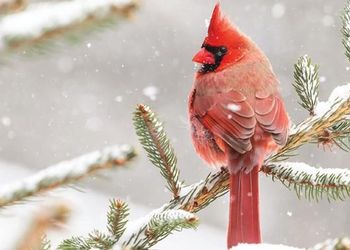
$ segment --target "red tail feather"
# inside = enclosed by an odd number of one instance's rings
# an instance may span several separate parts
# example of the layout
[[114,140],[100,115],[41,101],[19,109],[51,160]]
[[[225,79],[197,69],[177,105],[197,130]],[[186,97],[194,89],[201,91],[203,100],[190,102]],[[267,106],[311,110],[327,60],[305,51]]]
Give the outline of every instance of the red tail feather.
[[259,198],[258,167],[255,167],[251,172],[247,174],[241,171],[236,174],[230,174],[230,202],[229,221],[227,241],[228,249],[241,243],[261,243],[259,208]]

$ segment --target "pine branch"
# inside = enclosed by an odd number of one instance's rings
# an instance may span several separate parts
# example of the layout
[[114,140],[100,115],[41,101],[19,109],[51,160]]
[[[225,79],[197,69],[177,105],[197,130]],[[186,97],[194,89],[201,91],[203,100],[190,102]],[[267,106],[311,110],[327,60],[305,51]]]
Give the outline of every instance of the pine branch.
[[279,179],[287,188],[295,190],[299,198],[304,197],[309,200],[314,200],[318,201],[325,197],[330,201],[333,200],[343,200],[350,197],[350,170],[346,169],[341,169],[331,168],[325,169],[312,167],[303,162],[282,162],[263,166],[262,171],[274,179]]
[[343,37],[342,40],[342,42],[345,48],[345,54],[349,61],[350,61],[350,1],[347,1],[347,3],[342,16],[342,29],[341,29]]
[[47,238],[45,234],[41,237],[41,241],[40,245],[39,250],[51,250],[51,243]]
[[[133,223],[139,226],[141,230],[136,232],[126,232],[126,235],[130,235],[127,240],[122,243],[123,248],[140,249],[148,249],[172,233],[184,229],[193,229],[197,227],[198,222],[198,218],[191,213],[187,212],[183,210],[176,210],[170,209],[165,211],[155,210],[149,215]],[[132,224],[130,227],[133,228]]]
[[295,81],[293,85],[300,99],[299,104],[308,111],[311,115],[315,115],[315,107],[318,103],[319,87],[319,81],[318,72],[319,66],[311,64],[311,59],[307,55],[303,55],[305,56],[300,57],[298,61],[294,66],[295,69],[294,74]]
[[[307,190],[312,193],[307,198],[321,198],[319,192],[326,194],[327,198],[341,199],[350,187],[350,183],[340,182],[347,178],[348,172],[346,171],[334,176],[334,173],[326,173],[328,170],[319,170],[320,177],[317,177],[318,183],[309,182],[307,183],[300,181],[318,176],[313,167],[303,169],[308,173],[313,173],[306,177],[297,171],[291,174],[289,170],[276,167],[277,162],[284,160],[290,157],[291,153],[303,145],[312,141],[316,136],[320,134],[326,129],[336,125],[340,121],[349,114],[350,102],[350,84],[336,88],[333,92],[327,102],[320,102],[315,109],[315,115],[306,119],[305,121],[294,127],[288,140],[285,146],[279,149],[277,153],[266,160],[264,167],[260,170],[267,175],[278,179],[285,184],[294,185],[300,189]],[[164,212],[173,209],[181,209],[193,213],[197,212],[209,205],[213,201],[227,192],[229,184],[229,175],[226,169],[222,168],[220,172],[208,175],[206,179],[197,183],[188,186],[182,187],[178,197],[152,212],[145,218],[151,218],[154,214]],[[148,106],[146,114],[152,117],[152,119],[148,119],[149,125],[141,128],[150,130],[139,134],[140,140],[142,144],[149,140],[148,136],[155,131],[163,131],[162,125]],[[124,241],[126,246],[145,234],[145,223],[138,223],[137,221],[130,224],[139,226],[131,226],[133,232],[129,238]],[[146,147],[146,151],[150,154],[150,158],[153,163],[153,156],[158,147]],[[152,144],[161,143],[155,134],[152,138]],[[136,131],[140,131],[140,124],[135,122]],[[144,105],[139,105],[137,110]]]
[[109,210],[107,214],[107,219],[108,223],[107,228],[109,232],[108,234],[103,233],[97,230],[95,230],[88,235],[88,237],[74,237],[65,240],[58,246],[58,250],[82,250],[99,249],[108,250],[113,248],[119,240],[123,234],[125,230],[125,226],[127,222],[127,218],[129,214],[129,210],[127,204],[120,200],[114,200],[113,198],[110,202]]
[[93,174],[101,170],[114,168],[125,165],[127,163],[133,158],[135,157],[135,152],[133,148],[127,145],[117,146],[107,148],[101,151],[96,151],[69,161],[63,162],[50,167],[22,180],[5,186],[0,189],[0,207],[8,206],[28,198],[51,190],[55,188],[75,182],[85,177]]
[[[26,250],[30,249],[33,250],[46,249],[50,249],[50,245],[45,238],[43,239],[45,232],[50,228],[59,226],[61,224],[66,222],[68,217],[70,213],[70,209],[66,205],[62,204],[58,204],[53,207],[42,209],[42,211],[36,215],[29,229],[26,233],[23,238],[17,246],[16,249],[19,250]],[[43,245],[43,240],[46,242]]]
[[315,109],[315,115],[307,119],[296,126],[292,127],[288,140],[286,145],[280,149],[277,153],[269,157],[268,161],[282,161],[287,159],[291,156],[293,151],[294,151],[306,143],[312,142],[316,138],[322,137],[324,135],[324,131],[334,126],[344,119],[350,112],[350,84],[346,84],[348,85],[340,86],[334,89],[329,98],[327,102],[319,102]]
[[129,209],[126,203],[120,200],[114,200],[114,199],[110,201],[109,211],[107,216],[108,220],[108,230],[110,234],[114,236],[115,242],[117,242],[123,234],[125,230],[125,226],[127,222],[127,218],[129,214]]
[[[133,11],[137,8],[137,0],[106,0],[102,1],[90,0],[75,0],[71,1],[66,1],[43,3],[33,3],[29,5],[27,9],[21,12],[4,16],[0,21],[0,53],[10,52],[16,49],[27,47],[35,47],[48,41],[62,36],[67,34],[68,38],[75,32],[82,30],[86,30],[90,27],[115,17],[129,17]],[[76,35],[72,37],[76,40]]]
[[323,138],[319,138],[319,142],[333,143],[343,150],[349,152],[350,150],[350,120],[347,118],[339,122],[330,128],[330,130],[326,132]]
[[322,243],[320,243],[311,248],[308,248],[308,250],[350,250],[350,239],[348,238],[338,238],[336,239],[331,239],[326,241]]
[[170,140],[168,139],[164,130],[162,124],[148,106],[144,105],[138,105],[134,114],[134,124],[136,132],[139,137],[140,142],[147,153],[148,157],[154,165],[160,169],[162,175],[166,180],[168,185],[168,189],[173,193],[174,198],[177,198],[179,195],[181,187],[181,183],[179,181],[179,171],[177,167],[177,159],[174,152],[173,148],[170,144]]

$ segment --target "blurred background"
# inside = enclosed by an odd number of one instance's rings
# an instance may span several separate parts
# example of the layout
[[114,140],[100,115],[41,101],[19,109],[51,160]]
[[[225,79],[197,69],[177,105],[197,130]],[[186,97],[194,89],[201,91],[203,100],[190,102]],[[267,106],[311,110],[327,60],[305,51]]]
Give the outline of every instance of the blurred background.
[[[77,205],[74,211],[79,217],[70,223],[85,225],[74,230],[53,234],[57,239],[74,234],[84,234],[99,226],[105,225],[104,219],[108,197],[119,197],[131,203],[131,215],[135,218],[168,201],[170,196],[158,171],[147,159],[136,138],[132,123],[132,113],[137,103],[149,104],[164,122],[166,130],[176,151],[182,179],[189,183],[203,179],[211,170],[195,154],[190,140],[187,116],[187,97],[192,85],[194,66],[190,59],[200,47],[206,34],[205,20],[209,18],[216,1],[202,0],[166,0],[148,0],[140,2],[140,7],[132,19],[85,37],[74,45],[63,42],[43,55],[23,56],[25,49],[6,57],[0,66],[0,154],[2,183],[10,182],[47,166],[113,144],[128,143],[138,147],[139,157],[127,169],[103,173],[103,178],[91,178],[83,183],[84,193],[70,190],[70,202],[80,199],[90,205]],[[298,106],[296,93],[293,89],[293,65],[301,55],[307,54],[320,66],[321,86],[321,98],[326,99],[334,87],[350,80],[350,71],[341,42],[340,15],[346,1],[308,0],[287,1],[221,0],[223,9],[240,29],[251,37],[267,54],[281,83],[281,89],[288,111],[294,122],[301,121],[308,114]],[[298,199],[295,193],[286,189],[283,185],[261,175],[261,206],[263,238],[265,242],[302,247],[311,246],[326,239],[350,235],[350,202],[310,202]],[[217,249],[224,249],[228,207],[228,196],[223,196],[199,214],[203,228],[196,232],[185,231],[166,240],[154,249],[179,249],[172,245],[183,241],[190,247],[192,242],[206,242],[200,249],[214,249],[210,242],[217,242]],[[313,144],[302,148],[294,160],[307,162],[316,166],[344,168],[348,166],[350,155],[337,149],[327,152]],[[6,214],[0,227],[4,228],[18,220],[18,214]],[[26,205],[20,205],[22,214]]]

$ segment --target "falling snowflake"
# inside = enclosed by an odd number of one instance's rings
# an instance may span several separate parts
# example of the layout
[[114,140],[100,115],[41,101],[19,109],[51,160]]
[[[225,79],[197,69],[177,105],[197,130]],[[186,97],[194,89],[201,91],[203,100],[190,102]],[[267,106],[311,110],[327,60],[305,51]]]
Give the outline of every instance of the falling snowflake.
[[241,106],[236,104],[230,103],[232,104],[228,104],[227,107],[227,109],[233,112],[239,111],[241,108]]
[[114,98],[114,102],[115,101],[119,103],[121,103],[123,100],[123,96],[117,96]]
[[291,211],[288,211],[287,214],[290,218],[292,215],[293,215]]
[[321,83],[326,81],[326,77],[324,76],[320,76],[319,80]]
[[12,122],[10,118],[6,116],[5,116],[1,118],[1,123],[4,125],[2,126],[9,127],[10,126]]
[[210,20],[209,19],[205,19],[205,24],[206,28],[208,28],[210,23]]
[[272,17],[276,18],[277,19],[283,17],[285,13],[285,5],[284,5],[281,3],[277,3],[273,5],[271,11]]
[[334,21],[335,22],[333,17],[329,15],[325,15],[322,19],[322,22],[324,26],[329,27],[334,25]]
[[89,48],[91,47],[91,43],[87,43],[86,45],[88,49]]
[[153,101],[155,101],[157,97],[157,95],[159,92],[158,88],[155,86],[148,86],[143,89],[143,94],[149,98]]

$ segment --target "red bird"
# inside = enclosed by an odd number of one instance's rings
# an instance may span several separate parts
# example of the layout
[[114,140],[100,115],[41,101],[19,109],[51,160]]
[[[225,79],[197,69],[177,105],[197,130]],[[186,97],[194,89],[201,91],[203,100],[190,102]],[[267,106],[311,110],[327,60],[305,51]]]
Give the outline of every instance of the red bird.
[[259,194],[258,173],[262,165],[264,158],[286,142],[288,135],[289,119],[279,92],[279,83],[266,56],[251,39],[238,30],[221,11],[220,5],[216,4],[209,26],[208,34],[203,43],[199,52],[194,56],[193,61],[201,64],[201,68],[195,75],[194,85],[189,98],[189,116],[193,143],[196,151],[203,160],[212,165],[221,166],[227,166],[230,176],[230,205],[227,244],[229,248],[240,243],[261,243],[259,212]]

